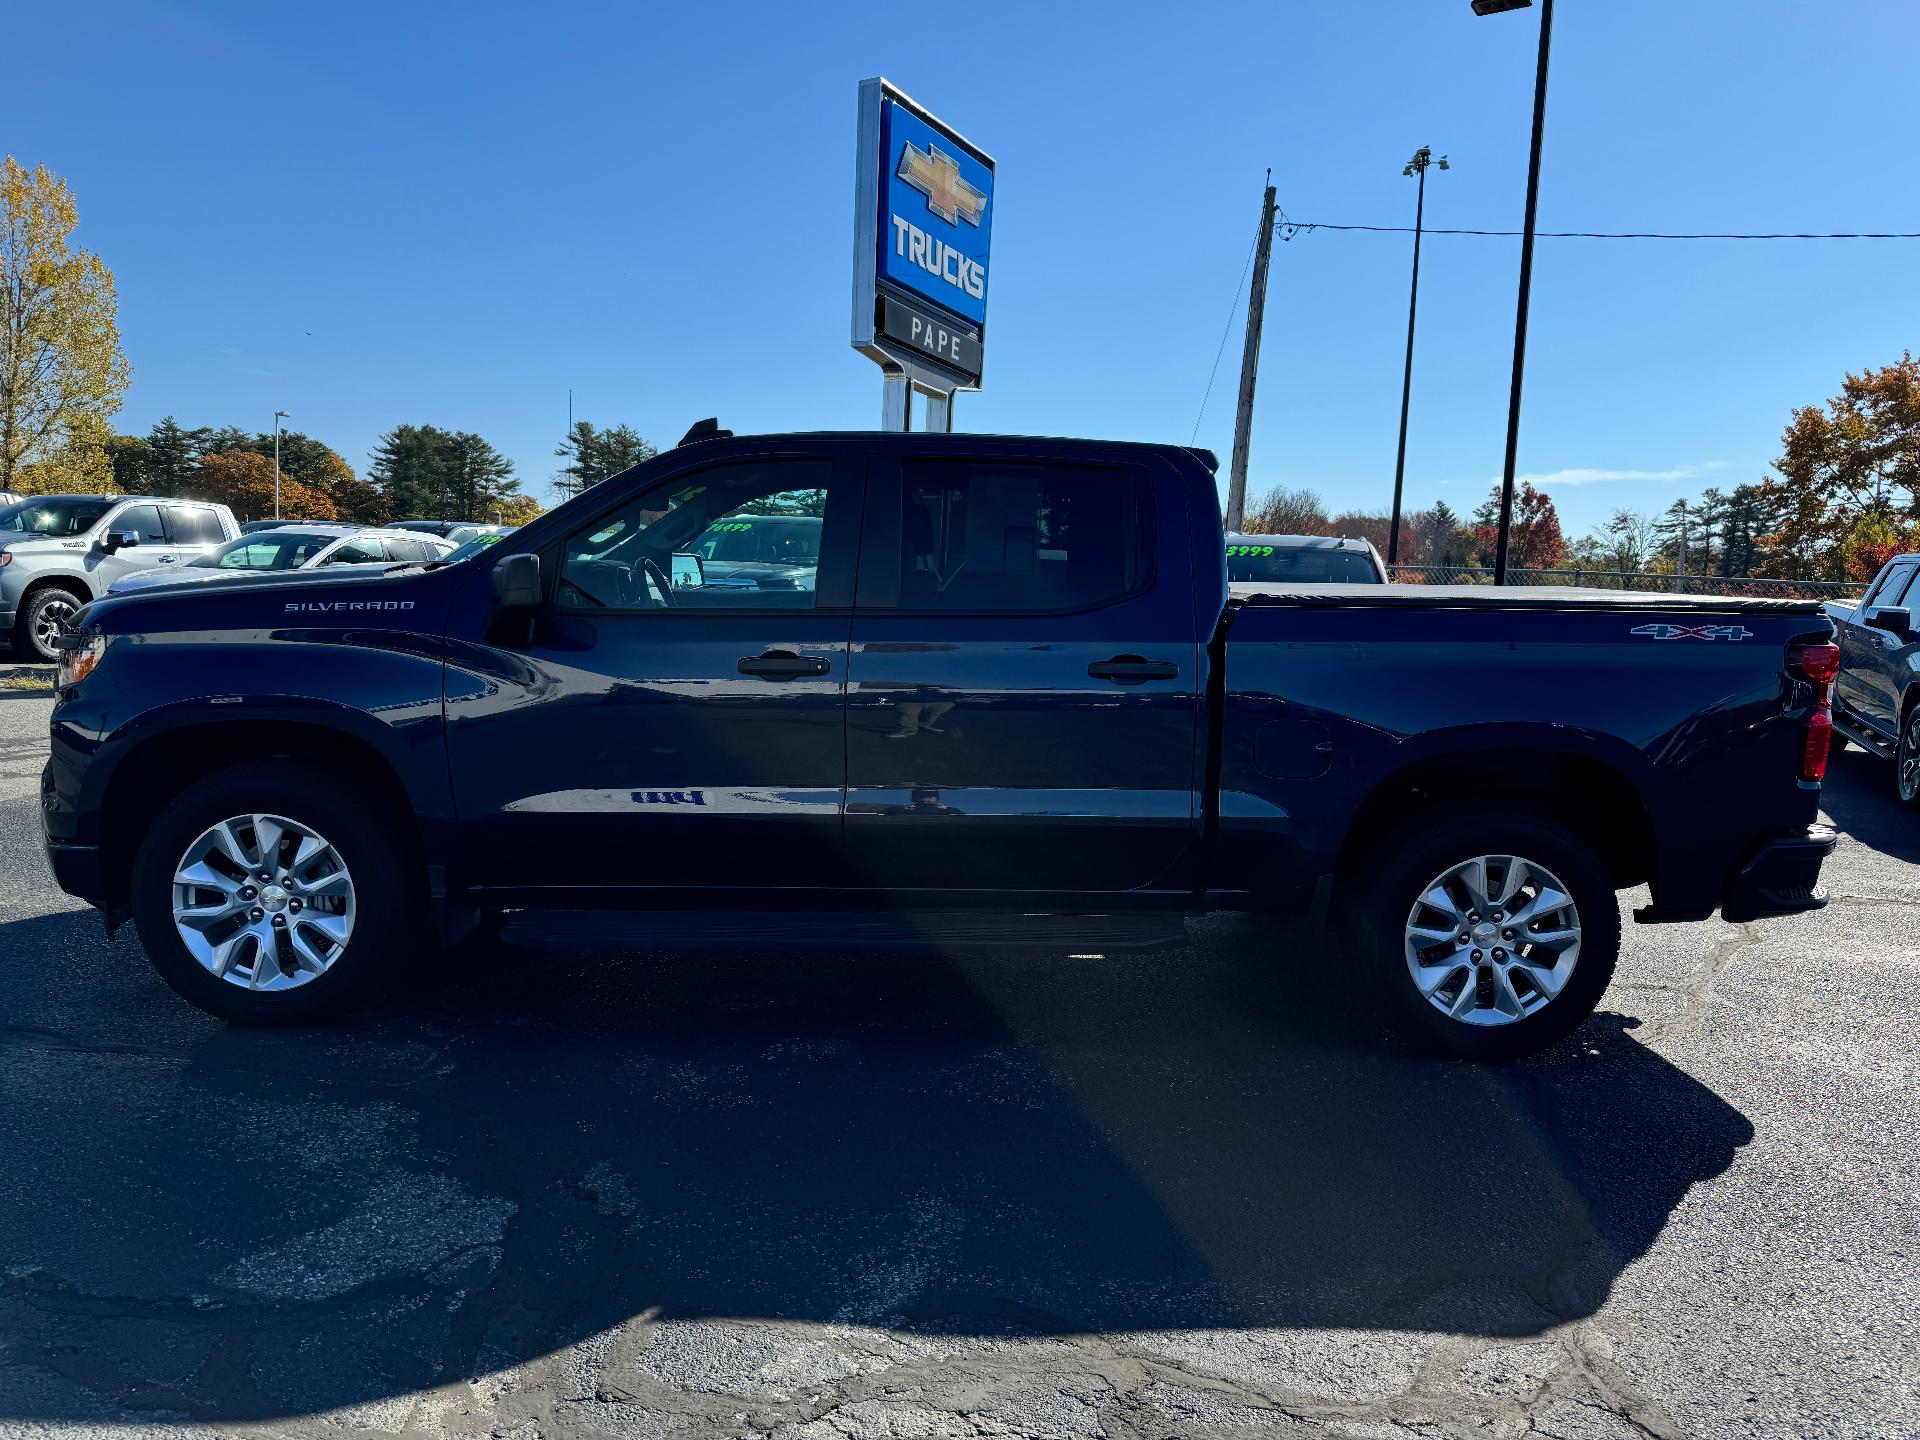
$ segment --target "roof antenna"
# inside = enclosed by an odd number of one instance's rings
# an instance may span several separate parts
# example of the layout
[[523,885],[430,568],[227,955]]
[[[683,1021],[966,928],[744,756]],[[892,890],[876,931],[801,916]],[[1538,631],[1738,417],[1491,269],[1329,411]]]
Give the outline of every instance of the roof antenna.
[[733,431],[720,428],[717,417],[708,417],[694,423],[678,443],[679,447],[710,440],[733,438]]

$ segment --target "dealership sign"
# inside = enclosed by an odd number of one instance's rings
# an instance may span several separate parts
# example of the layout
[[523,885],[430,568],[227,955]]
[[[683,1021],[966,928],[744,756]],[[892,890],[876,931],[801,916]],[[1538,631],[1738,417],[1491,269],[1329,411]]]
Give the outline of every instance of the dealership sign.
[[982,373],[989,280],[994,168],[991,157],[880,78],[861,83],[856,206],[853,345],[885,366],[905,370],[918,387],[941,391],[977,387]]

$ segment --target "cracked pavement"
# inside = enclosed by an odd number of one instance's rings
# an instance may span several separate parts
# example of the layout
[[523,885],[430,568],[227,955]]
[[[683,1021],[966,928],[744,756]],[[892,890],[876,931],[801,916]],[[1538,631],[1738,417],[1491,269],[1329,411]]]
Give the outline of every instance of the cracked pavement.
[[1915,1109],[1920,1000],[1920,819],[1897,810],[1884,764],[1851,752],[1836,759],[1826,807],[1844,833],[1822,915],[1739,926],[1635,927],[1602,1013],[1551,1054],[1500,1070],[1418,1059],[1379,1032],[1324,950],[1266,920],[1213,917],[1181,952],[1110,960],[679,957],[638,953],[619,962],[503,949],[423,969],[381,1013],[348,1027],[304,1032],[230,1031],[184,1007],[151,974],[130,934],[113,943],[46,876],[34,800],[48,701],[0,698],[0,1435],[671,1437],[909,1440],[913,1437],[1920,1436],[1920,1120]]

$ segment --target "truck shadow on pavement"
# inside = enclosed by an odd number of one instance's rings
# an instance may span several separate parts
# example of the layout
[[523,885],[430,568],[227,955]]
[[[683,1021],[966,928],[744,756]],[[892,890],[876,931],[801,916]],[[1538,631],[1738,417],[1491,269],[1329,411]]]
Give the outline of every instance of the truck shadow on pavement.
[[0,1056],[0,1419],[240,1422],[377,1400],[546,1356],[636,1318],[768,1317],[974,1336],[1232,1327],[1399,1329],[1524,1336],[1593,1312],[1695,1184],[1723,1172],[1753,1131],[1738,1111],[1630,1036],[1633,1021],[1603,1013],[1550,1055],[1496,1071],[1412,1056],[1375,1030],[1334,957],[1254,922],[1228,916],[1197,925],[1194,946],[1166,955],[1106,959],[636,956],[619,962],[502,949],[428,970],[382,1013],[350,1027],[292,1032],[226,1030],[163,990],[132,942],[106,943],[92,917],[67,913],[0,924],[10,991]]
[[1863,844],[1893,858],[1920,865],[1920,814],[1902,805],[1896,795],[1894,762],[1850,748],[1832,758],[1822,793],[1822,807],[1841,831]]

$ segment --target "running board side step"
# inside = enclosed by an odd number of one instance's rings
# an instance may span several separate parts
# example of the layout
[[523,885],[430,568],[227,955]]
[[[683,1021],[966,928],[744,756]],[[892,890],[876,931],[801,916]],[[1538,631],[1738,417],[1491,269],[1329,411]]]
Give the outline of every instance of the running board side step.
[[1883,759],[1894,759],[1897,747],[1869,733],[1864,726],[1857,725],[1850,717],[1844,717],[1837,711],[1832,715],[1834,731],[1848,741]]
[[968,950],[1044,952],[1071,955],[1164,950],[1190,943],[1183,914],[1014,914],[1002,912],[804,912],[601,910],[525,910],[508,914],[500,935],[505,944],[584,953],[896,950]]

